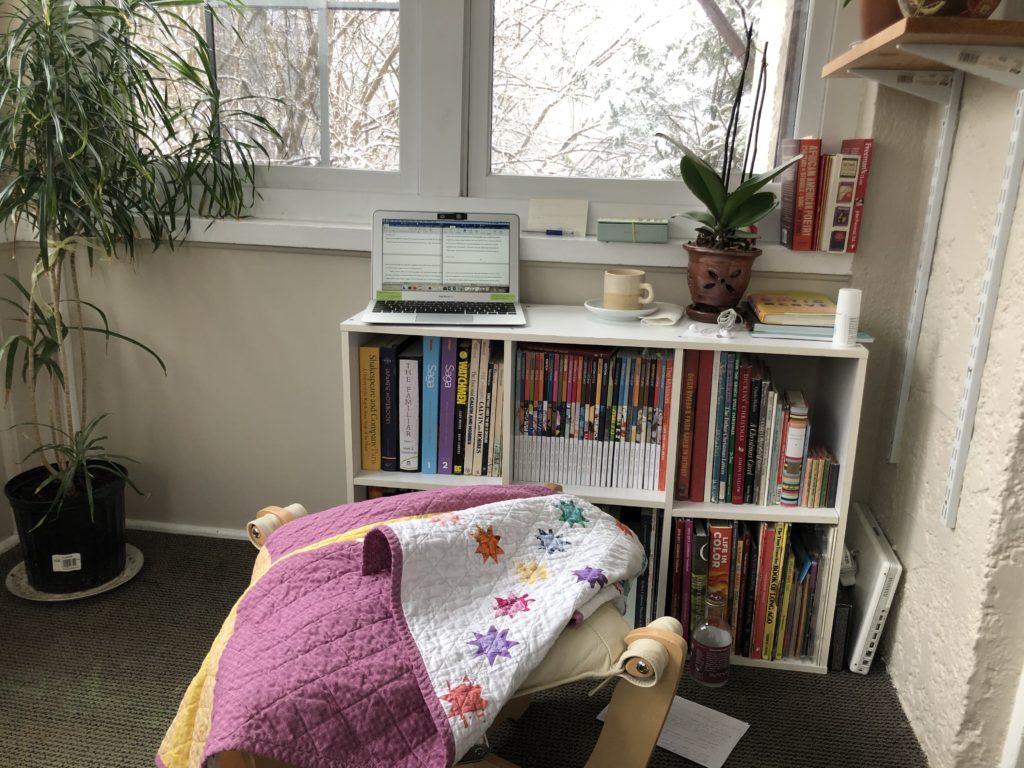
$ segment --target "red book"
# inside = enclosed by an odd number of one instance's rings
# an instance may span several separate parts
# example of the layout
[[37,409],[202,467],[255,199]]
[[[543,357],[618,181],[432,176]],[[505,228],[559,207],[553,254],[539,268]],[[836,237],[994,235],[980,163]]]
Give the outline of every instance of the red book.
[[[662,425],[670,425],[673,376],[673,357],[666,357],[661,361],[665,368],[665,384],[663,390],[663,412]],[[668,430],[663,426],[660,437],[661,441],[661,450],[659,468],[659,482],[658,489],[664,491],[668,456]]]
[[676,500],[689,500],[691,472],[692,448],[693,448],[695,403],[699,363],[699,351],[687,349],[684,353],[684,360],[682,401],[679,460],[674,496]]
[[737,655],[742,654],[743,623],[746,619],[746,598],[748,590],[748,581],[750,577],[751,563],[752,537],[748,525],[739,522],[740,529],[735,534],[740,537],[741,545],[737,549],[737,553],[743,553],[740,561],[736,563],[736,570],[738,574],[738,584],[735,597],[736,606],[732,614],[734,618],[733,627],[734,636],[733,653]]
[[748,437],[752,365],[749,358],[743,357],[740,362],[739,373],[739,388],[737,400],[737,407],[733,465],[731,500],[733,504],[744,504],[744,483],[746,467],[746,456]]
[[847,244],[846,253],[856,253],[859,239],[859,232],[863,215],[863,206],[867,188],[868,178],[873,150],[873,139],[868,138],[864,139],[849,139],[842,141],[840,153],[860,156],[860,165],[855,190],[854,200],[851,217],[851,224]]
[[733,532],[732,523],[728,521],[712,520],[709,524],[708,585],[708,594],[713,592],[721,595],[727,605],[730,589],[730,570]]
[[710,413],[712,397],[711,386],[713,370],[715,363],[715,352],[710,350],[702,350],[699,354],[698,376],[693,438],[689,500],[703,502],[705,495],[705,480],[710,423]]
[[781,243],[793,250],[805,251],[816,250],[815,226],[817,193],[821,148],[821,138],[783,139],[780,162],[803,154],[802,159],[783,173],[780,208],[781,220]]
[[751,635],[750,658],[757,659],[763,658],[763,640],[770,586],[772,561],[774,552],[775,530],[774,523],[760,523],[757,572],[757,583],[755,595],[755,607]]

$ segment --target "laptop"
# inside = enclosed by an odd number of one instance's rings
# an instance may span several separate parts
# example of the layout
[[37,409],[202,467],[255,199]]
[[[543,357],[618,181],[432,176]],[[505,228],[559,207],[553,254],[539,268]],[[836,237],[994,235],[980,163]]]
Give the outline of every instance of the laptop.
[[853,603],[849,670],[856,673],[868,674],[893,600],[897,583],[902,572],[902,566],[867,507],[858,503],[852,503],[846,535],[846,545],[856,561],[856,578],[853,588]]
[[447,212],[375,211],[373,219],[371,262],[372,283],[370,301],[362,316],[363,322],[391,324],[465,325],[508,326],[525,325],[526,319],[519,298],[519,220],[517,215]]

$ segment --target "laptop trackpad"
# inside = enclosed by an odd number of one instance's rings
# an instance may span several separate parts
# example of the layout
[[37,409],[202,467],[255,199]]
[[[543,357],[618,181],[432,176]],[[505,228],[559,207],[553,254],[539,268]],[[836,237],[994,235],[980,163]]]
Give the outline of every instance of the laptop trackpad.
[[467,314],[422,313],[416,313],[416,322],[443,325],[469,324],[473,324],[475,315]]

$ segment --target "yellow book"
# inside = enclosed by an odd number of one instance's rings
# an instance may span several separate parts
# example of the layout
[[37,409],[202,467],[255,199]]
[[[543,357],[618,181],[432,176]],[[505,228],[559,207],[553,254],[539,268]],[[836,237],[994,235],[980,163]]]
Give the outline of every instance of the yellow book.
[[785,581],[782,593],[781,604],[778,613],[778,627],[773,658],[777,660],[783,659],[788,618],[792,593],[795,586],[795,557],[792,551],[787,551],[785,571]]
[[379,381],[380,365],[379,348],[363,346],[359,348],[359,390],[361,463],[364,470],[372,471],[381,470],[381,458],[380,393],[380,385]]
[[767,291],[748,294],[747,301],[760,323],[775,325],[824,326],[829,327],[834,325],[836,306],[833,300],[821,293],[805,291]]
[[776,533],[771,564],[770,577],[762,651],[762,658],[768,660],[773,658],[776,625],[778,621],[781,574],[788,545],[789,523],[779,522],[776,526]]

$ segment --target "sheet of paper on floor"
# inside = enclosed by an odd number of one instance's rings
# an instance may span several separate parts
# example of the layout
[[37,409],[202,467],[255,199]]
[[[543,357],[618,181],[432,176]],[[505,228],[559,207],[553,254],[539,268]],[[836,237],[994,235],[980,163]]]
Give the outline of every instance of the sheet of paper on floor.
[[[721,768],[739,740],[749,728],[749,724],[676,695],[657,744],[663,748],[709,768]],[[607,711],[606,707],[597,717],[603,721]]]

